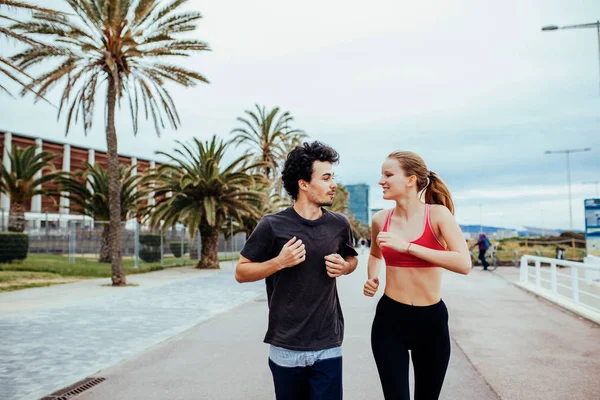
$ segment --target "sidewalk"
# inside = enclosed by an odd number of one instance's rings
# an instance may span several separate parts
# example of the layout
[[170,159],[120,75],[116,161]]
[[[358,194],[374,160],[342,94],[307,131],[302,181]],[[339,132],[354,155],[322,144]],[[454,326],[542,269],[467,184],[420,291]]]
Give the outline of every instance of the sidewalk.
[[[476,269],[467,277],[448,273],[444,275],[444,300],[449,306],[452,341],[452,357],[441,398],[447,400],[466,399],[587,400],[597,399],[600,390],[600,330],[598,326],[569,314],[549,303],[523,292],[509,281],[519,273],[517,269],[508,266],[490,274]],[[266,361],[267,345],[261,343],[266,324],[266,304],[262,301],[253,301],[210,320],[130,360],[95,374],[108,379],[80,396],[81,400],[100,399],[253,399],[274,399],[270,374]],[[345,400],[383,399],[369,345],[369,332],[376,301],[362,297],[361,289],[365,273],[363,258],[355,274],[339,279],[340,295],[346,318],[346,336],[344,346],[344,370]]]
[[[271,376],[267,363],[267,345],[262,343],[268,315],[263,282],[240,285],[234,281],[230,264],[225,271],[173,271],[168,281],[166,271],[132,277],[145,279],[143,286],[127,288],[116,298],[98,295],[98,291],[115,289],[95,286],[77,289],[75,298],[66,289],[49,305],[35,306],[23,298],[5,315],[6,298],[0,297],[0,388],[7,382],[17,389],[23,376],[32,378],[25,385],[37,385],[39,397],[0,395],[2,399],[39,398],[87,376],[105,377],[106,381],[80,395],[75,399],[220,399],[274,399]],[[600,390],[600,327],[519,289],[511,281],[518,279],[518,268],[502,267],[491,273],[474,270],[467,276],[444,273],[443,296],[449,309],[452,340],[452,356],[441,400],[539,399],[597,400]],[[338,279],[340,295],[346,321],[346,334],[344,344],[344,387],[346,400],[374,400],[383,398],[370,348],[370,328],[377,300],[364,297],[361,290],[366,273],[366,256],[361,256],[358,270],[354,274]],[[24,291],[19,293],[69,287],[78,283]],[[21,368],[15,385],[15,368]],[[66,359],[61,358],[63,351],[71,351]],[[57,331],[63,323],[70,328]],[[86,323],[78,323],[76,318],[85,318]]]
[[[274,399],[271,374],[267,364],[268,345],[262,343],[267,321],[266,297],[262,296],[229,312],[219,315],[184,333],[173,338],[134,358],[94,375],[103,377],[107,380],[76,398],[81,400],[98,399],[147,399],[257,400]],[[361,292],[364,281],[366,257],[362,256],[356,273],[338,280],[340,295],[346,323],[344,347],[344,391],[346,400],[374,400],[383,398],[370,347],[370,330],[377,300],[364,297]],[[452,358],[442,399],[463,399],[494,400],[498,397],[478,374],[459,347],[453,341]]]
[[454,339],[466,353],[473,365],[502,399],[538,399],[591,400],[600,398],[600,326],[564,310],[545,300],[520,289],[514,284],[519,278],[519,268],[501,267],[491,273],[483,272],[476,267],[469,276],[469,282],[452,277],[444,282],[444,291],[449,304],[451,332]]
[[110,367],[184,331],[218,314],[256,298],[264,289],[264,284],[258,283],[242,286],[233,280],[233,270],[229,262],[223,264],[223,271],[207,271],[184,267],[128,277],[128,281],[140,285],[117,288],[101,286],[110,282],[109,278],[0,294],[0,396],[1,400],[37,399],[83,378],[101,369]]

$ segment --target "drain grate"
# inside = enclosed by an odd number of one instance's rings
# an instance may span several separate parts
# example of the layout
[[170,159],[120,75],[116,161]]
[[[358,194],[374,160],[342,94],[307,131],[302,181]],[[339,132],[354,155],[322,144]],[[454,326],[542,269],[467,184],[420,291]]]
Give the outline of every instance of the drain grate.
[[39,400],[67,400],[82,393],[87,390],[88,390],[102,382],[106,380],[105,378],[99,377],[93,378],[86,378],[74,384],[59,390],[51,394],[44,397]]

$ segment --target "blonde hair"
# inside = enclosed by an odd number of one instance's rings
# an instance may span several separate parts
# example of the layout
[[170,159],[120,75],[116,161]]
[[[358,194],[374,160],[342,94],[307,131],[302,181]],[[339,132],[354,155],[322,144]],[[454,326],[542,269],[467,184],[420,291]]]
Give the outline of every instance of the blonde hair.
[[443,205],[449,209],[452,214],[454,214],[454,206],[449,189],[440,177],[436,173],[429,171],[423,159],[415,153],[407,151],[396,151],[389,154],[388,158],[397,160],[406,176],[416,176],[417,180],[417,193],[424,191],[424,201],[428,204],[438,204]]

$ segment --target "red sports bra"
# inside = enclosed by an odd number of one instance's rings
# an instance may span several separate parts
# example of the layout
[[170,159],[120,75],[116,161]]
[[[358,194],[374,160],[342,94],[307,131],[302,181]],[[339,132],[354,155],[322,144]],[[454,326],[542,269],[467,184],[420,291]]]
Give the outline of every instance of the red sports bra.
[[[387,266],[396,267],[427,268],[438,266],[405,252],[400,252],[386,247],[382,247],[381,252]],[[430,221],[430,204],[425,204],[425,215],[424,228],[423,232],[419,238],[409,243],[430,248],[436,250],[445,250],[445,248],[439,241],[433,232]],[[388,214],[386,221],[382,230],[382,232],[388,232],[389,226],[394,209],[391,209]]]

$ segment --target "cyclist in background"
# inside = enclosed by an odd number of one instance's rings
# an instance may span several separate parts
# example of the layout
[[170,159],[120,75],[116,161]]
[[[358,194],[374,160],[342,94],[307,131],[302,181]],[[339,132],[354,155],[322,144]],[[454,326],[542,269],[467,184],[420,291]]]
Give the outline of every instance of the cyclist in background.
[[478,246],[479,250],[479,257],[478,257],[481,262],[483,266],[483,270],[487,272],[489,264],[486,259],[486,254],[487,250],[491,247],[491,243],[485,234],[481,233],[479,236],[477,241],[471,248],[471,250],[477,246]]

